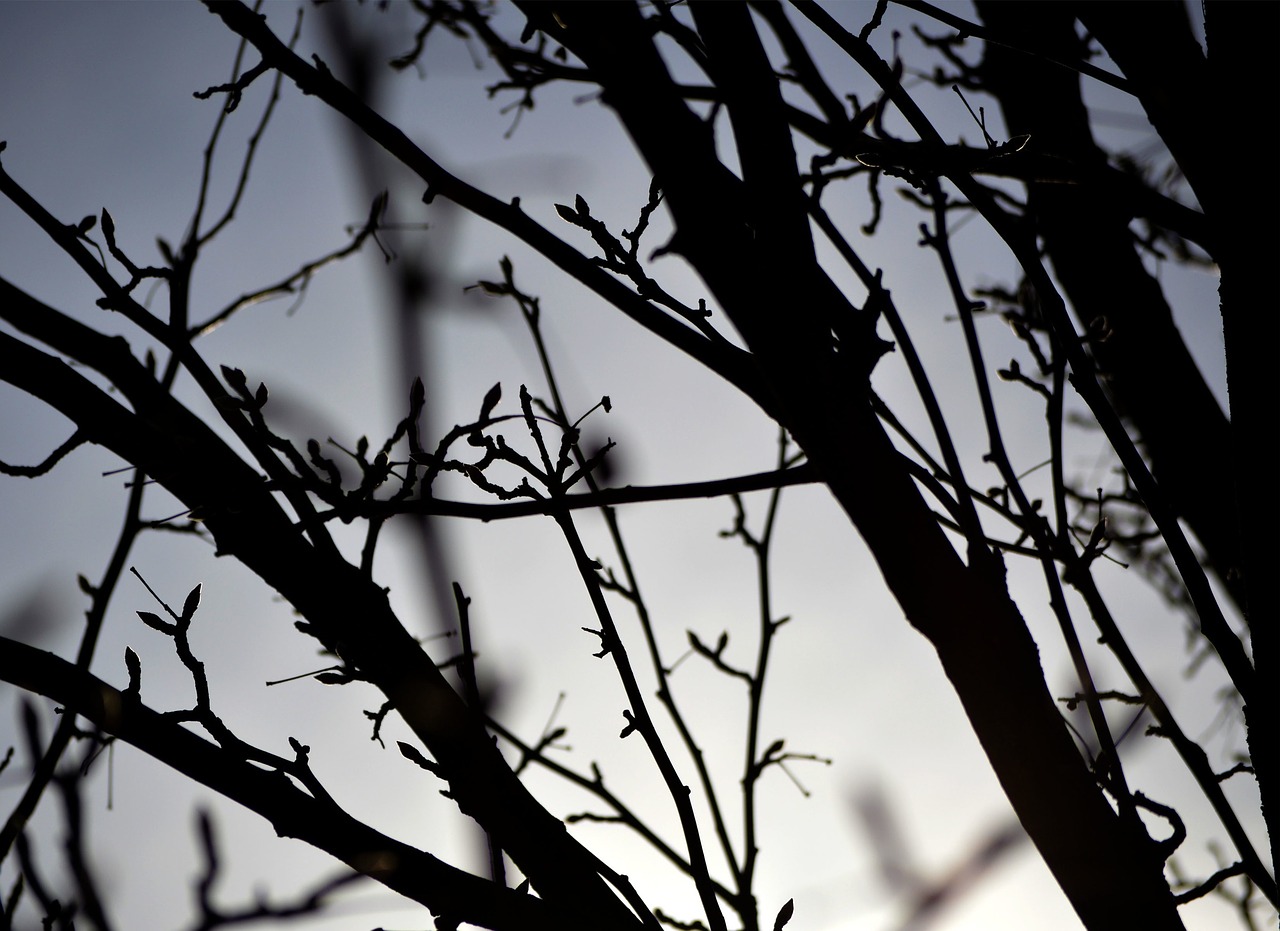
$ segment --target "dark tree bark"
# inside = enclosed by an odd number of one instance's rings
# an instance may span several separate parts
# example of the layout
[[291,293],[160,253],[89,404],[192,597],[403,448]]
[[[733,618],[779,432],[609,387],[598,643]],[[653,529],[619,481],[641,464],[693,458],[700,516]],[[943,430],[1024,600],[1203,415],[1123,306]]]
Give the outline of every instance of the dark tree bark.
[[1136,825],[1116,817],[1081,760],[1045,685],[1035,644],[1006,591],[999,562],[988,552],[964,566],[901,465],[869,403],[867,376],[880,350],[873,332],[817,264],[799,192],[798,174],[777,86],[744,6],[696,3],[694,13],[713,74],[725,93],[743,175],[741,184],[717,160],[709,127],[690,111],[646,35],[633,5],[522,4],[530,19],[585,61],[659,181],[675,220],[676,232],[669,248],[693,264],[751,350],[782,411],[781,421],[803,447],[867,543],[908,620],[931,641],[1016,812],[1085,924],[1093,929],[1182,928],[1152,844]]
[[1111,337],[1094,345],[1094,354],[1120,411],[1133,422],[1163,490],[1206,548],[1208,561],[1246,615],[1258,693],[1248,705],[1249,738],[1275,854],[1280,802],[1276,797],[1277,732],[1275,567],[1280,561],[1275,524],[1280,508],[1270,463],[1277,418],[1273,354],[1280,341],[1272,279],[1264,256],[1280,249],[1276,223],[1258,220],[1280,204],[1274,171],[1261,165],[1259,147],[1230,144],[1225,130],[1272,122],[1280,108],[1263,37],[1280,26],[1275,5],[1206,4],[1207,58],[1195,40],[1182,3],[1006,3],[979,1],[983,21],[1010,44],[988,43],[981,70],[983,85],[1001,104],[1010,133],[1030,133],[1035,146],[1083,166],[1100,165],[1107,157],[1092,139],[1076,73],[1019,49],[1048,50],[1064,62],[1082,57],[1076,19],[1099,41],[1120,69],[1196,195],[1208,223],[1203,245],[1219,266],[1231,416],[1229,424],[1178,334],[1160,286],[1144,269],[1128,226],[1132,204],[1087,184],[1028,183],[1030,210],[1059,280],[1083,325],[1104,317]]
[[[746,348],[650,299],[649,280],[628,282],[549,232],[514,202],[501,202],[451,175],[317,60],[309,65],[240,2],[205,3],[262,55],[230,93],[273,69],[350,120],[352,130],[401,161],[439,195],[498,225],[755,401],[805,452],[804,477],[823,481],[866,544],[906,620],[930,642],[1015,813],[1089,931],[1180,930],[1179,902],[1163,873],[1171,847],[1151,839],[1130,791],[1069,615],[1062,626],[1102,750],[1087,763],[1046,681],[1036,641],[1008,589],[1004,551],[1038,556],[1052,601],[1072,574],[1121,665],[1215,807],[1240,851],[1241,871],[1274,903],[1275,883],[1244,836],[1203,750],[1180,732],[1108,616],[1087,567],[1102,550],[1072,542],[1061,480],[1056,529],[1034,506],[989,505],[1023,535],[1013,544],[986,536],[953,449],[933,475],[896,449],[870,378],[887,345],[875,330],[889,296],[868,273],[868,304],[857,308],[818,260],[819,184],[798,167],[793,132],[804,132],[856,165],[909,180],[945,228],[948,180],[1007,245],[1047,307],[1056,367],[1032,381],[1061,419],[1067,372],[1143,493],[1245,708],[1251,754],[1274,854],[1278,838],[1276,644],[1279,493],[1271,466],[1278,399],[1268,372],[1280,338],[1273,290],[1280,234],[1267,211],[1279,205],[1273,150],[1204,130],[1208,118],[1232,129],[1275,122],[1277,83],[1268,72],[1280,6],[1207,3],[1208,55],[1202,54],[1180,4],[976,3],[989,41],[973,77],[1002,104],[1009,134],[1029,134],[1032,148],[1014,156],[947,144],[913,104],[896,72],[857,37],[809,0],[784,5],[689,0],[692,25],[633,3],[515,0],[530,22],[519,51],[491,31],[485,13],[467,4],[422,8],[501,52],[522,54],[534,87],[544,67],[598,87],[652,173],[675,229],[664,250],[694,268]],[[370,568],[376,524],[362,566],[343,557],[316,509],[321,499],[341,518],[425,514],[433,491],[414,469],[430,460],[409,425],[422,411],[422,384],[397,437],[411,436],[403,494],[375,499],[317,485],[300,454],[268,429],[241,373],[224,368],[222,383],[195,349],[185,312],[196,244],[161,271],[172,301],[168,323],[137,302],[85,247],[84,229],[57,221],[0,168],[0,189],[82,268],[114,310],[186,369],[248,454],[242,456],[119,339],[105,336],[0,279],[0,357],[0,377],[74,421],[80,439],[113,451],[197,513],[218,547],[278,591],[350,677],[374,684],[426,748],[459,809],[485,828],[497,867],[504,852],[529,879],[537,898],[453,868],[348,818],[316,782],[298,790],[287,762],[258,768],[233,740],[209,742],[142,704],[136,683],[123,693],[63,661],[19,643],[0,642],[0,679],[54,699],[85,718],[432,909],[443,920],[498,928],[656,929],[659,921],[626,881],[584,847],[535,799],[495,746],[471,678],[467,701],[395,615]],[[1129,225],[1136,216],[1167,226],[1203,246],[1219,266],[1231,417],[1221,410],[1182,340],[1159,282],[1146,271]],[[1144,108],[1200,203],[1193,209],[1120,174],[1092,134],[1078,75],[1089,70],[1078,24],[1103,45]],[[711,931],[726,929],[722,905],[736,909],[749,930],[760,926],[751,886],[755,849],[735,863],[732,841],[723,845],[737,889],[718,884],[707,867],[687,788],[670,765],[624,658],[628,733],[640,728],[680,813],[689,856],[663,851],[695,881]],[[897,106],[919,140],[886,139],[870,110],[850,116],[810,59],[788,17],[794,7],[879,85],[879,107]],[[572,526],[563,488],[547,478],[548,494],[511,507],[552,515],[603,618],[605,591]],[[1252,656],[1223,617],[1175,521],[1186,520],[1247,622]],[[757,25],[771,28],[822,118],[788,104]],[[675,82],[654,37],[665,32],[707,74],[709,89]],[[985,172],[1026,181],[1027,206],[1006,210],[975,176]],[[738,169],[720,159],[716,125],[693,110],[690,100],[711,101],[729,117]],[[1080,323],[1110,334],[1085,352],[1039,256],[1042,247]],[[539,31],[584,65],[564,65],[526,47]],[[551,468],[528,393],[521,392],[525,422]],[[990,462],[1003,457],[994,411],[986,411]],[[920,487],[928,482],[951,512],[941,523]],[[497,391],[469,435],[482,447]],[[605,654],[625,652],[620,636],[595,630]],[[958,273],[943,260],[958,308],[967,307]],[[1011,468],[1003,469],[1006,497],[1022,494]],[[116,393],[105,390],[63,358],[103,376]],[[564,463],[578,435],[565,419]],[[1139,437],[1140,457],[1117,412]],[[946,21],[951,14],[902,0]],[[972,346],[980,389],[987,375]],[[911,372],[923,398],[928,376]]]
[[[1094,344],[1093,352],[1105,381],[1121,412],[1134,424],[1153,464],[1153,471],[1204,544],[1219,576],[1242,603],[1236,509],[1222,491],[1230,485],[1229,463],[1220,453],[1229,446],[1228,422],[1181,338],[1159,283],[1146,271],[1131,233],[1129,203],[1088,184],[1041,182],[1028,183],[1029,208],[1059,281],[1083,326],[1105,326],[1109,338]],[[1011,46],[987,45],[981,70],[982,85],[1000,102],[1009,134],[1030,134],[1034,149],[1052,153],[1076,165],[1099,167],[1108,159],[1093,139],[1077,73]],[[1042,3],[1034,10],[1020,4],[979,3],[985,23],[1018,44],[1048,50],[1067,60],[1081,56],[1072,9],[1066,4]]]
[[[595,864],[562,824],[533,798],[499,753],[476,711],[468,707],[392,612],[385,591],[324,541],[323,531],[308,543],[271,494],[270,486],[200,419],[161,389],[123,341],[103,336],[4,283],[3,318],[20,330],[111,379],[134,409],[124,407],[62,361],[0,333],[0,371],[7,381],[37,397],[78,425],[89,439],[129,461],[201,514],[222,555],[236,558],[287,599],[312,626],[319,640],[377,685],[433,755],[460,809],[493,834],[552,907],[585,923],[605,920],[618,929],[641,926],[598,875]],[[232,428],[243,432],[246,425],[238,400],[213,381],[208,385]],[[154,319],[116,286],[107,289],[109,298],[134,319]]]

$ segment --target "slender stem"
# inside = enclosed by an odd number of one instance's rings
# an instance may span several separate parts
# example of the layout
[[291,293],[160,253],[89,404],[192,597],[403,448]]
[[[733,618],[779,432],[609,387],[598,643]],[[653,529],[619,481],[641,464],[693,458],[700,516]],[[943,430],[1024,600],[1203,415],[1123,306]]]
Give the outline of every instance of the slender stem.
[[264,21],[241,3],[224,0],[205,0],[206,6],[234,32],[249,39],[270,66],[286,74],[304,93],[312,94],[352,122],[372,140],[421,178],[427,185],[426,199],[442,196],[517,237],[635,321],[699,361],[744,392],[768,412],[777,406],[755,371],[747,353],[721,341],[713,341],[683,321],[664,312],[607,273],[525,213],[518,201],[502,202],[448,172],[401,131],[369,107],[325,68],[312,66],[291,51],[271,31]]
[[1108,765],[1110,779],[1106,783],[1117,799],[1122,813],[1129,825],[1145,832],[1125,780],[1122,765],[1086,659],[1064,598],[1054,558],[1054,542],[1043,520],[1031,505],[1006,451],[974,319],[973,304],[965,293],[951,252],[947,223],[946,196],[935,178],[928,183],[933,209],[935,229],[925,237],[939,257],[960,318],[971,363],[974,383],[978,391],[989,443],[989,458],[997,467],[1016,505],[1025,525],[1037,542],[1036,551],[1050,596],[1050,602],[1084,695],[1092,726]]
[[[606,504],[606,497],[616,492],[625,493],[629,489],[602,489],[591,472],[585,468],[585,459],[579,445],[574,443],[573,452],[589,490],[588,495],[558,498],[555,505],[581,497],[596,499],[622,567],[628,599],[636,612],[647,647],[653,672],[658,682],[658,696],[675,726],[694,766],[711,815],[714,831],[730,870],[736,880],[741,874],[721,805],[703,754],[675,698],[670,684],[667,665],[663,662],[651,619],[614,509]],[[512,288],[519,302],[552,396],[557,416],[564,425],[570,422],[541,330],[537,303]],[[744,920],[753,910],[741,909]],[[686,491],[694,486],[674,486]],[[781,472],[765,474],[781,477]]]
[[1217,814],[1238,852],[1248,876],[1274,906],[1280,907],[1280,889],[1256,850],[1225,794],[1207,755],[1200,745],[1186,735],[1129,647],[1086,566],[1071,574],[1072,584],[1083,596],[1103,640],[1115,656],[1158,723],[1160,736],[1168,738]]
[[188,287],[195,257],[190,256],[169,274],[171,318],[181,325],[176,328],[160,320],[133,299],[125,286],[120,285],[81,243],[74,227],[60,222],[39,202],[0,167],[0,191],[26,214],[77,264],[104,295],[103,304],[119,313],[174,354],[218,411],[223,419],[280,489],[306,527],[313,543],[337,556],[337,548],[316,514],[313,503],[291,478],[290,473],[240,410],[238,400],[231,397],[188,338],[184,321],[189,295]]
[[981,524],[974,505],[972,492],[968,485],[944,415],[931,382],[908,331],[887,290],[882,286],[880,273],[872,274],[816,200],[810,199],[810,214],[845,262],[859,277],[870,292],[868,304],[884,316],[904,357],[914,385],[924,407],[956,491],[957,519],[970,543],[982,539]]
[[652,720],[624,644],[614,621],[592,560],[587,554],[570,514],[564,511],[554,516],[568,544],[581,579],[588,592],[598,620],[601,624],[604,647],[612,656],[630,706],[628,726],[623,735],[633,728],[642,736],[657,766],[678,813],[688,851],[694,881],[708,921],[712,931],[727,931],[727,925],[718,903],[714,884],[711,880],[694,811],[691,803],[689,787],[683,783]]
[[[1004,241],[1031,281],[1070,365],[1072,383],[1104,431],[1161,532],[1198,615],[1202,631],[1215,650],[1247,706],[1255,697],[1257,676],[1242,644],[1224,617],[1204,571],[1177,520],[1176,515],[1099,384],[1095,370],[1072,323],[1063,300],[1043,266],[1031,236],[997,204],[991,194],[961,167],[947,172],[947,176]],[[943,147],[943,139],[904,88],[891,69],[866,42],[849,33],[812,0],[791,0],[792,4],[863,68],[881,87],[925,143]]]
[[[683,856],[655,832],[620,798],[605,786],[602,775],[597,768],[592,779],[552,759],[539,749],[528,744],[498,722],[490,720],[490,726],[493,732],[519,750],[523,758],[534,762],[567,781],[585,790],[610,806],[616,814],[616,820],[641,836],[665,858],[686,875],[693,876],[693,869],[688,858]],[[718,895],[727,902],[734,902],[735,896],[732,891],[712,878],[712,882]]]
[[[740,882],[740,895],[749,901],[753,901],[752,887],[758,858],[756,788],[762,770],[759,746],[760,724],[763,706],[763,694],[772,642],[780,623],[773,617],[770,560],[771,546],[782,489],[776,487],[770,495],[763,529],[758,538],[750,536],[745,527],[745,519],[739,498],[739,533],[751,549],[756,562],[760,630],[755,668],[750,678],[748,720],[743,779],[743,807],[744,843],[742,876]],[[787,460],[788,444],[787,437],[784,431],[780,436],[778,463],[781,469]]]
[[[122,576],[132,547],[143,528],[140,516],[146,485],[141,473],[135,469],[126,505],[123,523],[101,581],[92,591],[91,601],[76,658],[76,668],[86,672],[92,661],[108,606]],[[14,842],[34,812],[45,790],[53,779],[58,765],[75,732],[76,714],[68,713],[63,715],[43,755],[36,765],[24,792],[0,831],[0,863],[5,860]]]

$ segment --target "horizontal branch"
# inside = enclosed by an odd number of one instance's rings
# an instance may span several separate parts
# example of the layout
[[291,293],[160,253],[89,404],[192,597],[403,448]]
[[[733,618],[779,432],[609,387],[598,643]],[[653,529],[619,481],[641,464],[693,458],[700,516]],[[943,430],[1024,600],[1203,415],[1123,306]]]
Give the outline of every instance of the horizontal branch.
[[325,520],[340,517],[384,518],[401,514],[424,514],[467,518],[485,521],[542,515],[558,512],[645,502],[658,502],[717,497],[819,482],[821,478],[810,464],[806,463],[792,468],[701,482],[645,486],[626,486],[567,496],[551,500],[532,500],[497,503],[467,502],[429,498],[406,501],[361,501],[349,511],[345,508],[324,512],[320,515]]
[[185,728],[69,662],[47,652],[7,638],[0,638],[0,680],[55,700],[108,733],[140,749],[157,760],[267,819],[279,835],[303,840],[441,916],[493,929],[552,929],[566,926],[546,902],[477,877],[379,832],[338,808],[300,790],[284,774],[255,766]]

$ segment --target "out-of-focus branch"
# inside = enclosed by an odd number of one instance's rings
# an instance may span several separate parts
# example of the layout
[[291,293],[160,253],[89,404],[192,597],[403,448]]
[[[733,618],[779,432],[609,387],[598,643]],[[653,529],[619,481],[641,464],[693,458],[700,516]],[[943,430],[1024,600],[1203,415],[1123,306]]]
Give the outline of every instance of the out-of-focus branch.
[[747,355],[726,342],[714,341],[657,308],[604,271],[526,214],[517,201],[504,203],[451,174],[408,139],[403,132],[368,107],[358,96],[336,79],[318,60],[315,66],[307,64],[272,33],[263,18],[235,0],[206,0],[206,5],[235,32],[248,38],[270,65],[286,74],[305,93],[313,95],[356,124],[361,130],[427,183],[426,199],[442,196],[518,237],[632,319],[715,371],[767,409],[773,406],[772,398],[763,389]]
[[[87,671],[92,661],[108,606],[122,576],[127,558],[142,528],[140,514],[146,485],[141,474],[135,471],[128,497],[123,524],[101,580],[96,586],[83,579],[82,588],[88,589],[91,600],[77,656],[77,668]],[[48,745],[39,759],[24,792],[0,831],[0,862],[4,862],[12,845],[34,812],[45,790],[52,779],[74,733],[75,720],[73,715],[65,715],[60,721]]]
[[[1237,636],[1228,625],[1200,565],[1175,517],[1137,449],[1098,383],[1096,373],[1067,314],[1065,305],[1042,265],[1032,241],[965,170],[949,170],[946,175],[974,205],[1006,243],[1033,283],[1072,368],[1071,381],[1099,422],[1161,530],[1196,607],[1204,633],[1214,647],[1232,679],[1248,703],[1255,693],[1255,672]],[[890,68],[870,47],[843,29],[828,13],[811,0],[791,1],[879,83],[926,143],[943,144],[935,128],[902,87]]]
[[324,850],[363,874],[428,907],[434,913],[496,929],[560,929],[565,918],[544,901],[472,875],[372,829],[335,806],[302,791],[281,773],[257,767],[216,746],[97,678],[50,653],[0,637],[0,679],[63,704],[69,714],[81,716],[161,762],[266,818],[280,835],[298,838]]
[[[804,253],[798,244],[773,252],[786,206],[772,202],[765,176],[760,191],[744,191],[716,153],[714,131],[685,105],[660,54],[642,32],[639,11],[631,4],[519,4],[531,20],[595,70],[608,98],[660,182],[677,228],[672,244],[698,271],[759,361],[780,401],[781,422],[809,456],[868,545],[908,620],[931,640],[1011,801],[1082,917],[1141,916],[1152,927],[1178,928],[1181,924],[1159,869],[1147,861],[1140,839],[1124,831],[1076,751],[1048,692],[1037,650],[994,557],[966,567],[937,524],[869,406],[866,383],[879,350],[872,315],[859,315],[823,270],[803,261],[781,261]],[[877,57],[873,66],[889,72]]]
[[64,413],[83,428],[90,440],[115,451],[158,480],[189,507],[200,507],[222,553],[236,557],[281,593],[306,617],[311,631],[381,688],[448,774],[461,809],[501,834],[502,844],[544,897],[566,907],[580,908],[583,915],[612,915],[619,928],[636,920],[601,883],[585,852],[515,778],[484,732],[481,719],[468,709],[392,612],[384,591],[354,566],[307,545],[261,479],[206,426],[169,395],[145,395],[147,418],[136,416],[64,363],[0,332],[0,376]]

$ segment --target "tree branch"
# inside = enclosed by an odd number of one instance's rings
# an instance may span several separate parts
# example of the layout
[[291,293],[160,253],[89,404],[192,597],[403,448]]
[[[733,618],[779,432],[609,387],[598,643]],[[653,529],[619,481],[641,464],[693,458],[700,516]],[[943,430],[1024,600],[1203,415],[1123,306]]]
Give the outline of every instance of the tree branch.
[[435,914],[503,931],[529,928],[550,930],[566,928],[566,917],[543,900],[495,885],[370,828],[339,809],[296,788],[284,774],[254,766],[188,730],[99,679],[52,654],[0,636],[0,679],[63,704],[69,713],[79,715],[177,771],[266,818],[280,835],[298,838],[330,854],[351,867],[430,909]]

